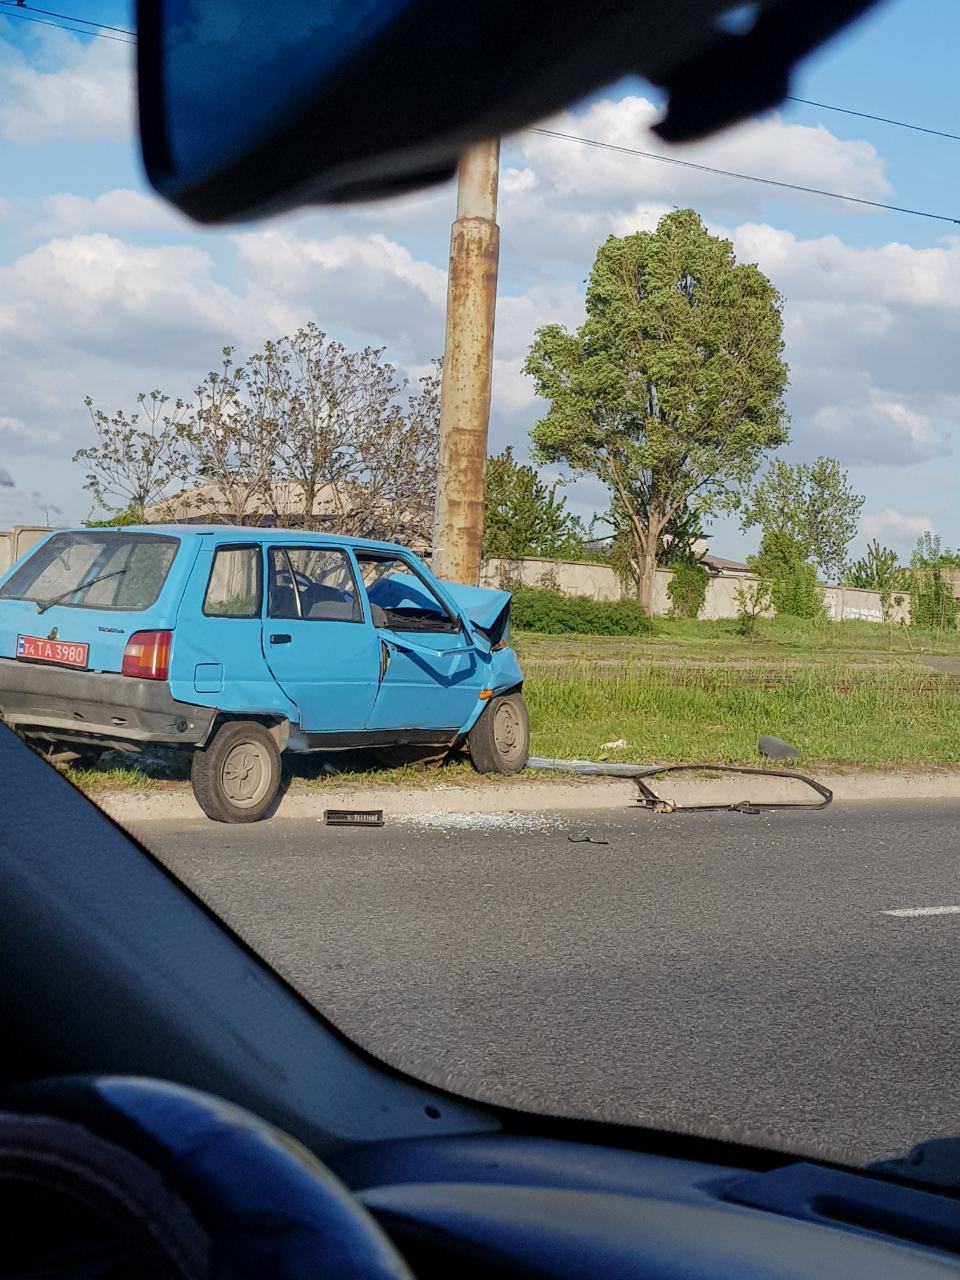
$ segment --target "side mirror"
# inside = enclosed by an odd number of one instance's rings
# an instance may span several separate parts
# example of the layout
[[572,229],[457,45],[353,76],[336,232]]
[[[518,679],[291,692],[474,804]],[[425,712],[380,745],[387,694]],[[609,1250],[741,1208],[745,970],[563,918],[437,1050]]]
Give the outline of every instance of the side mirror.
[[316,0],[303,4],[264,4],[262,0],[137,0],[140,134],[147,175],[156,189],[184,212],[203,222],[235,220],[303,205],[383,195],[449,177],[465,143],[518,128],[625,73],[642,74],[671,90],[671,107],[660,131],[673,139],[695,137],[780,100],[793,62],[876,0],[756,0],[754,23],[747,32],[731,34],[723,25],[731,0],[485,0],[481,6],[446,0]]

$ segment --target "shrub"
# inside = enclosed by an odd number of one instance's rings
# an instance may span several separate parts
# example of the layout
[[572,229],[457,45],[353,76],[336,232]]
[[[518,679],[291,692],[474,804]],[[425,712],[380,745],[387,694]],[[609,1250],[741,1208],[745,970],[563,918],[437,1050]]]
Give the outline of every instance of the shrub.
[[771,585],[773,604],[777,616],[784,615],[797,618],[815,618],[823,616],[824,606],[823,590],[817,582],[815,565],[803,563],[792,567],[780,577],[772,580]]
[[750,638],[756,635],[758,620],[772,608],[772,598],[770,582],[759,579],[751,584],[741,584],[737,589],[735,595],[737,603],[738,634]]
[[671,616],[679,618],[697,618],[704,604],[709,576],[707,569],[701,564],[691,560],[678,562],[672,569],[672,577],[666,591],[671,602]]
[[650,617],[638,602],[630,600],[612,602],[596,601],[584,596],[565,596],[547,589],[523,587],[513,593],[512,617],[517,630],[542,632],[549,634],[583,634],[625,636],[633,636],[650,632],[652,625]]
[[803,545],[800,540],[778,531],[764,533],[758,553],[755,557],[748,557],[748,564],[761,580],[769,584],[772,606],[777,616],[783,615],[800,618],[814,618],[823,616],[824,604],[823,590],[817,582],[815,566],[806,559]]
[[911,625],[931,629],[956,626],[960,601],[955,600],[951,581],[943,577],[943,569],[952,565],[953,554],[942,550],[939,536],[926,533],[919,540],[911,558],[910,582],[911,596]]

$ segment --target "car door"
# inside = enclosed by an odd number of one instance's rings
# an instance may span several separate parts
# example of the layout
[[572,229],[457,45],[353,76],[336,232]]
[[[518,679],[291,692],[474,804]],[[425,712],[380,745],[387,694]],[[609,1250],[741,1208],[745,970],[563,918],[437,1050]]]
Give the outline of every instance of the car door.
[[271,544],[266,547],[267,596],[263,643],[266,660],[278,684],[299,709],[301,729],[308,733],[356,734],[363,730],[370,716],[378,691],[379,645],[371,623],[364,616],[360,594],[348,553],[342,547],[293,541],[288,545]]
[[380,687],[367,726],[372,730],[412,730],[459,729],[467,720],[476,703],[484,675],[471,639],[457,615],[447,606],[412,561],[395,553],[356,548],[355,555],[381,650]]
[[292,715],[290,700],[283,695],[265,660],[263,648],[263,549],[257,540],[215,543],[206,538],[198,555],[179,610],[170,673],[171,693],[181,701],[217,706],[220,710],[238,715],[265,714]]

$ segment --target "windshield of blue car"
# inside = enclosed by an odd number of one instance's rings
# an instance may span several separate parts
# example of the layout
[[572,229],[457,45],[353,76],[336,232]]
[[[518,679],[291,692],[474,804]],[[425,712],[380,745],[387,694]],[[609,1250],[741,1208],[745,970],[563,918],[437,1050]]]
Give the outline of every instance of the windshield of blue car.
[[143,610],[156,602],[179,545],[177,538],[109,530],[87,532],[55,534],[36,550],[0,588],[0,598],[30,600],[42,607],[54,602],[78,609]]
[[456,632],[460,623],[408,561],[382,553],[370,553],[358,551],[357,558],[362,578],[371,604],[382,610],[383,626],[400,631],[435,631]]

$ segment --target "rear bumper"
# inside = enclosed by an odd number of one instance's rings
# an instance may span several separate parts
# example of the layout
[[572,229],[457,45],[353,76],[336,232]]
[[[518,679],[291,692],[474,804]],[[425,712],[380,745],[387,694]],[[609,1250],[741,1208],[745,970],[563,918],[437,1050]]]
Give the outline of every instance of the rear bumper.
[[0,658],[0,720],[31,738],[69,742],[102,741],[138,744],[201,745],[207,740],[217,709],[179,702],[171,696],[167,682],[128,678],[121,675],[71,670]]

